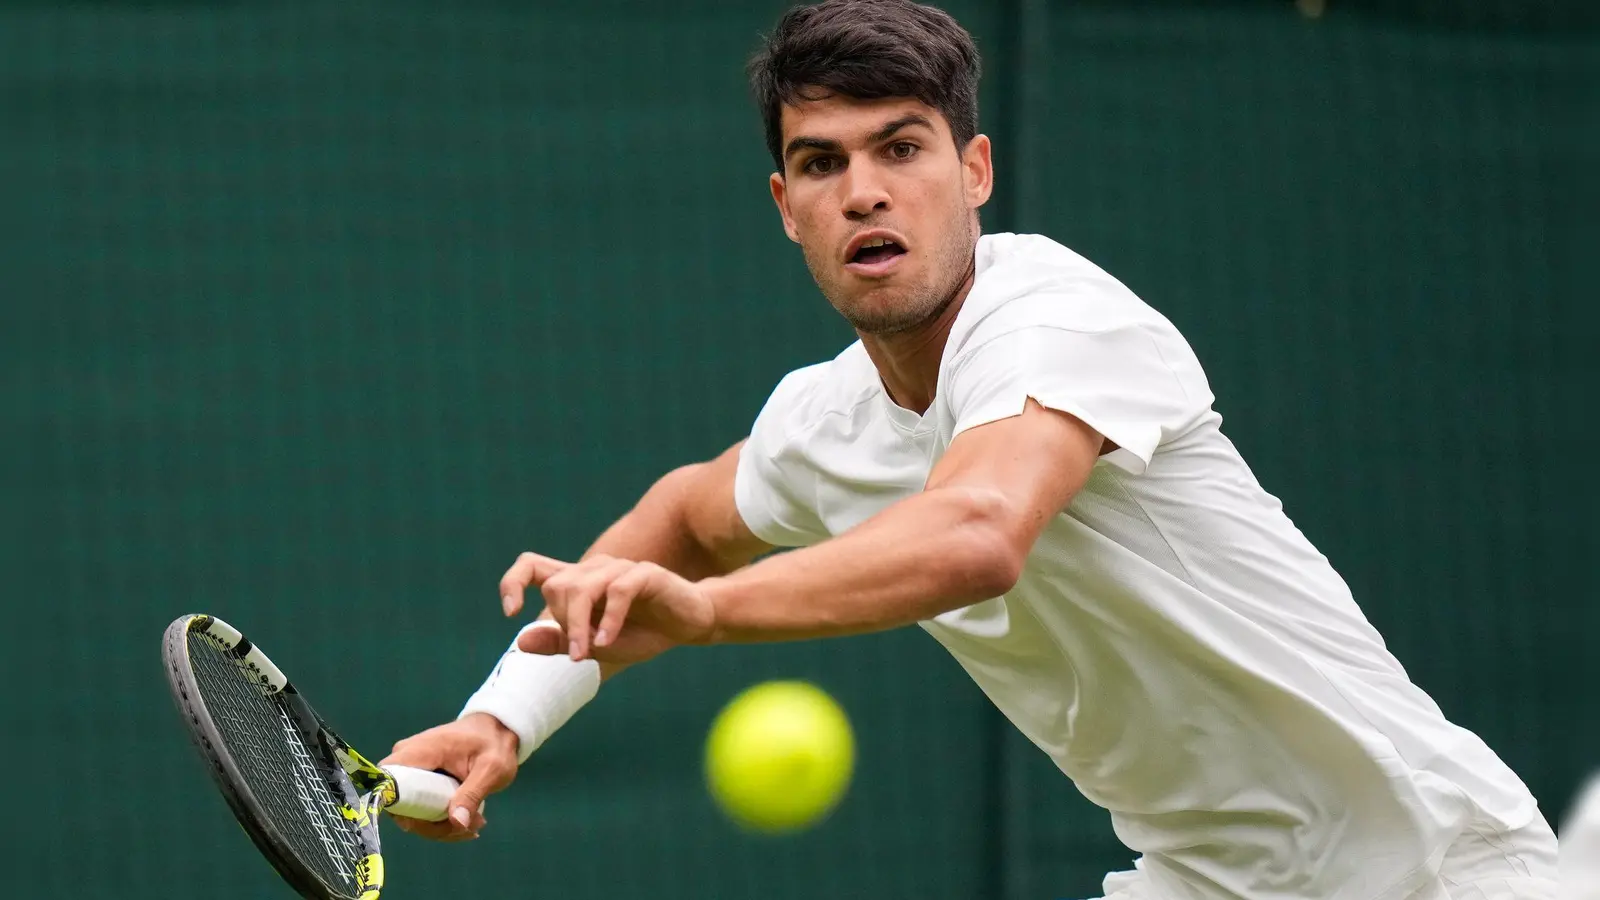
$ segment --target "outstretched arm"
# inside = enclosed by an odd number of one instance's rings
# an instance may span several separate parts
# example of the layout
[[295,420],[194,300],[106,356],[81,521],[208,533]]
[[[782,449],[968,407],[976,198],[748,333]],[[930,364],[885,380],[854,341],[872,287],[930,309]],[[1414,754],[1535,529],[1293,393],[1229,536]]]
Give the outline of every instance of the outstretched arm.
[[872,632],[907,625],[1005,593],[1015,585],[1030,550],[1048,522],[1065,508],[1087,479],[1101,451],[1102,438],[1081,420],[1029,400],[1023,414],[980,426],[958,436],[932,471],[924,491],[897,503],[833,540],[764,561],[739,572],[701,582],[713,601],[715,628],[707,641],[736,643],[828,637]]
[[[1028,553],[1047,523],[1065,507],[1087,479],[1106,441],[1080,419],[1029,400],[1022,414],[978,426],[958,436],[932,472],[924,491],[894,504],[845,534],[811,547],[771,558],[729,574],[694,581],[654,565],[617,560],[571,564],[536,556],[527,559],[531,583],[540,585],[552,617],[562,626],[524,635],[520,647],[530,652],[625,660],[639,653],[677,644],[794,640],[866,633],[910,624],[1006,592],[1015,584]],[[731,482],[716,489],[731,496]]]
[[[510,785],[521,761],[532,750],[501,717],[522,726],[538,740],[549,736],[594,688],[594,674],[571,660],[512,659],[508,656],[500,665],[519,667],[496,684],[501,702],[486,704],[499,712],[474,711],[397,743],[385,761],[447,771],[463,782],[451,802],[451,819],[438,823],[396,818],[402,829],[437,840],[458,841],[476,838],[485,821],[481,811],[486,797]],[[694,580],[730,572],[769,549],[746,529],[735,508],[731,487],[740,449],[737,444],[712,461],[678,468],[660,479],[629,512],[603,534],[584,557],[583,566],[605,567],[619,558],[643,559]],[[502,605],[507,617],[520,613],[535,556],[525,553],[500,582]],[[609,677],[629,664],[661,652],[671,644],[642,642],[634,655],[600,663],[599,678]]]

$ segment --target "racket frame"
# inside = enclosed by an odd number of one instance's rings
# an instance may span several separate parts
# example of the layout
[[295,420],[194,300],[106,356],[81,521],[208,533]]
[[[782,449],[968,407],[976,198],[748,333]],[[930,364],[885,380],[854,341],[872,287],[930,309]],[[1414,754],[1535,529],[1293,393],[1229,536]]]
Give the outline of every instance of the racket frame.
[[[210,615],[186,615],[169,624],[163,639],[164,668],[171,693],[191,740],[202,757],[211,776],[240,825],[264,857],[290,886],[308,900],[338,900],[311,869],[302,863],[251,790],[202,699],[189,657],[188,636],[194,630],[211,630],[214,622],[222,625],[226,632],[239,633]],[[241,635],[238,643],[227,652],[243,658],[252,650],[256,662],[266,661],[266,680],[283,682],[278,692],[289,706],[302,732],[315,728],[318,734],[305,734],[308,749],[328,750],[317,737],[328,737],[368,774],[383,779],[367,796],[375,799],[352,810],[364,820],[357,823],[367,857],[351,863],[361,868],[359,900],[377,900],[384,873],[377,837],[377,817],[385,804],[394,800],[394,783],[384,771],[359,756],[332,732],[293,686],[260,651]],[[352,792],[346,789],[341,799],[348,810]]]

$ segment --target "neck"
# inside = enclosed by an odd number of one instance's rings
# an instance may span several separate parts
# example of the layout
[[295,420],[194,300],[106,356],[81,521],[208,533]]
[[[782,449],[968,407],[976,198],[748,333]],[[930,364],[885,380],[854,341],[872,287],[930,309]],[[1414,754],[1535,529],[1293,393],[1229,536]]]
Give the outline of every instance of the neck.
[[887,335],[858,333],[865,350],[873,362],[892,401],[897,405],[921,415],[931,406],[935,395],[940,364],[952,325],[974,281],[974,273],[970,268],[951,299],[935,317],[913,328]]

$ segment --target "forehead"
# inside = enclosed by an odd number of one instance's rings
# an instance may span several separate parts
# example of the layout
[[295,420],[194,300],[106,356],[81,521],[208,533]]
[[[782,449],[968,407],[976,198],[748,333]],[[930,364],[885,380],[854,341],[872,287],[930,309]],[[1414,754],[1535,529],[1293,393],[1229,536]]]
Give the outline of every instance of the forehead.
[[786,143],[797,137],[820,138],[847,144],[864,139],[888,122],[913,114],[924,116],[940,134],[948,133],[948,124],[938,110],[914,98],[891,98],[864,100],[838,95],[829,95],[818,99],[804,99],[782,106],[780,118],[782,141]]

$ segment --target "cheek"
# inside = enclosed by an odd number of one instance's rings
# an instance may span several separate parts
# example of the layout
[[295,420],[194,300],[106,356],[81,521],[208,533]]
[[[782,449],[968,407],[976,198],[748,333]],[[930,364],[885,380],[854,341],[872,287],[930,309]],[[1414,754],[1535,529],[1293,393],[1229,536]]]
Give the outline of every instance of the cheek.
[[826,208],[826,196],[824,191],[813,189],[791,195],[789,206],[791,218],[798,229],[808,236],[825,220],[823,214]]

